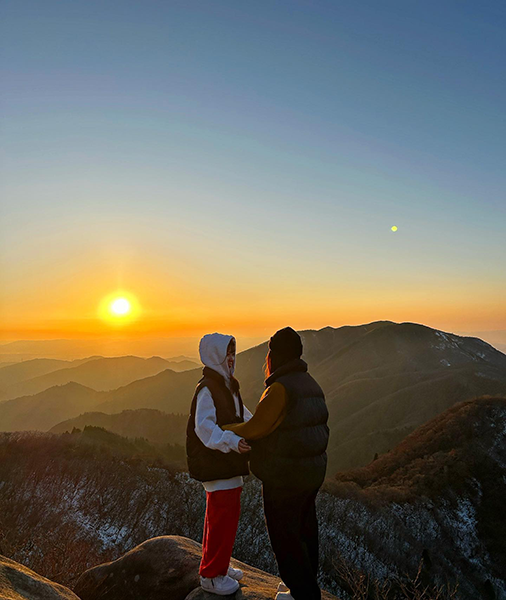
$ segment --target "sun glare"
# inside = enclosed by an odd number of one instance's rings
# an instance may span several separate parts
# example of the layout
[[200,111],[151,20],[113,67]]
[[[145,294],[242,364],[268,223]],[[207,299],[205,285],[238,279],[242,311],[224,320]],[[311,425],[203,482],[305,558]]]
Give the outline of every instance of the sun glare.
[[99,317],[111,325],[124,325],[136,319],[140,312],[140,307],[138,301],[131,293],[122,290],[109,294],[101,300],[98,310]]
[[125,298],[118,298],[112,302],[111,307],[111,311],[115,314],[120,315],[124,315],[129,313],[130,309],[130,305],[129,301]]

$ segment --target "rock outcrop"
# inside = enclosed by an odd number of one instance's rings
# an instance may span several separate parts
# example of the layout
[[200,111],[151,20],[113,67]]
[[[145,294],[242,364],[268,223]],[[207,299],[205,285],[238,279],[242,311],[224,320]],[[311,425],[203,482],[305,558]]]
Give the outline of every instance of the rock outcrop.
[[[118,559],[87,570],[81,575],[75,585],[74,590],[82,600],[216,600],[216,596],[202,591],[199,584],[198,569],[201,557],[201,545],[184,537],[174,536],[160,536],[145,541]],[[274,598],[279,580],[278,578],[233,559],[231,565],[245,572],[239,592],[229,598],[253,600],[270,600]],[[323,599],[330,600],[334,597],[324,592]]]
[[5,557],[0,555],[0,600],[80,600],[70,589],[53,582],[41,576],[25,566]]

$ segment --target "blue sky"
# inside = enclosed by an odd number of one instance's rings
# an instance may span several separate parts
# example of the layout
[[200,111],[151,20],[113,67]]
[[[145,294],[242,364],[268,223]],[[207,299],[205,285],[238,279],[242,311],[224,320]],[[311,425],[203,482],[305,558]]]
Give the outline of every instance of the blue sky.
[[[230,276],[241,289],[236,301],[248,313],[251,301],[275,325],[286,311],[300,327],[389,318],[464,329],[504,329],[506,200],[505,196],[506,4],[498,2],[414,2],[192,1],[32,1],[2,3],[2,240],[2,267],[5,285],[0,307],[13,324],[55,318],[94,311],[91,295],[77,307],[66,288],[69,274],[87,290],[97,269],[104,272],[97,294],[106,293],[107,279],[113,276],[142,296],[139,272],[149,270],[152,284],[170,277],[182,304],[208,302],[203,296],[212,286],[216,305],[230,308]],[[149,294],[145,301],[161,319],[164,305],[178,303],[162,293],[158,305]],[[58,291],[57,298],[35,295],[47,285]],[[334,314],[331,298],[344,301]],[[221,314],[211,301],[207,314]]]

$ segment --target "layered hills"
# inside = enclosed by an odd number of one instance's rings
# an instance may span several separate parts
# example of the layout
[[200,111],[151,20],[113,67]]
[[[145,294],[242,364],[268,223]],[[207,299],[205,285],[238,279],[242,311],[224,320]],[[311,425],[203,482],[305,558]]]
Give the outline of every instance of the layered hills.
[[37,394],[4,401],[0,403],[0,431],[46,430],[52,427],[57,423],[80,414],[93,408],[101,401],[101,393],[89,388],[70,381],[67,385],[55,386]]
[[63,361],[51,359],[35,359],[0,368],[0,400],[4,400],[38,393],[56,385],[62,385],[72,382],[89,387],[97,391],[110,390],[126,385],[136,380],[156,374],[166,369],[178,372],[194,368],[196,364],[188,360],[174,361],[168,361],[160,357],[152,357],[148,359],[134,356],[123,356],[119,357],[92,357],[70,361]]
[[[484,394],[506,394],[506,355],[478,338],[460,336],[417,324],[379,321],[369,324],[300,332],[304,342],[304,356],[312,373],[325,391],[329,408],[331,436],[329,448],[329,473],[365,465],[377,455],[387,452],[417,427],[456,403]],[[37,428],[47,429],[66,419],[76,417],[83,412],[119,413],[124,410],[150,408],[169,413],[187,414],[195,386],[201,375],[200,368],[178,373],[166,368],[159,373],[133,381],[114,390],[89,393],[89,400],[80,402],[81,411],[50,409],[51,417],[38,424],[35,417],[31,418],[29,428],[15,408],[17,401],[29,402],[26,397],[0,404],[0,430]],[[267,350],[267,342],[238,354],[236,375],[240,381],[243,398],[250,409],[254,409],[263,389],[263,367]],[[41,396],[32,396],[34,407],[50,399],[52,387]],[[86,368],[87,363],[76,368]]]
[[164,444],[169,443],[184,446],[186,428],[188,417],[184,415],[168,414],[155,409],[139,409],[135,410],[126,410],[116,414],[108,414],[101,412],[87,412],[77,417],[63,421],[51,428],[49,432],[56,433],[72,432],[74,428],[83,430],[86,426],[99,427],[122,436],[133,438],[143,438],[154,444]]

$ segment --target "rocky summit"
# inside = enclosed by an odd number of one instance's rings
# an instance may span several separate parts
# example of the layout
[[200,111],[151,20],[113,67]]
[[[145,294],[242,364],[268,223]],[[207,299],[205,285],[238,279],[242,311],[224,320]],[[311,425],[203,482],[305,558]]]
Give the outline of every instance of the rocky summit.
[[79,600],[78,596],[66,587],[48,580],[30,569],[10,559],[0,555],[0,600]]
[[[81,600],[205,600],[213,600],[217,596],[205,592],[200,588],[198,571],[201,555],[201,545],[189,539],[178,536],[160,536],[148,540],[137,546],[118,559],[92,568],[84,572],[77,581],[74,590]],[[236,560],[232,560],[232,566],[239,568],[244,572],[240,590],[228,598],[254,600],[272,600],[275,596],[280,579]],[[324,592],[322,598],[329,600],[336,597]]]

